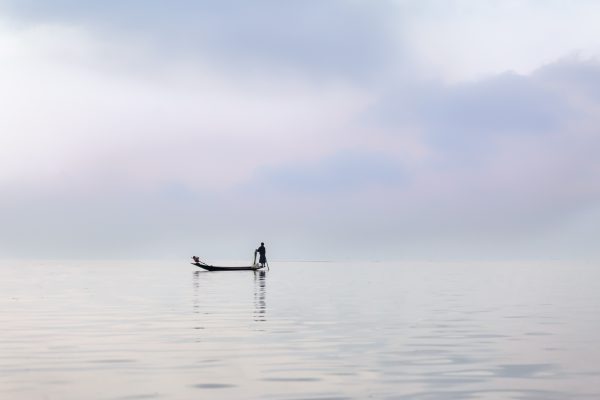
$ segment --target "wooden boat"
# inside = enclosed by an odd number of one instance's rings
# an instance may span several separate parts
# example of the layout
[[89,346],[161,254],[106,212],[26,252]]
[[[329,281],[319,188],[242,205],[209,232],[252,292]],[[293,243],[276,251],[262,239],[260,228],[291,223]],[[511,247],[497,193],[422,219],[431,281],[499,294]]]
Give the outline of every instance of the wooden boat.
[[204,269],[210,271],[231,271],[254,270],[258,270],[263,268],[265,268],[259,265],[231,267],[221,266],[215,266],[206,264],[199,262],[193,262],[192,264],[196,266]]

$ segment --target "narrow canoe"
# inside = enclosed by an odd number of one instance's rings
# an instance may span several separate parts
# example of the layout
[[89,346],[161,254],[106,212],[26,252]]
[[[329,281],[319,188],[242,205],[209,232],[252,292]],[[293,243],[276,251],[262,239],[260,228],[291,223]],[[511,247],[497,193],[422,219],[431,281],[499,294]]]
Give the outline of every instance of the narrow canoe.
[[191,263],[194,265],[209,271],[231,271],[252,270],[258,270],[264,267],[259,266],[247,266],[233,267],[215,266],[198,263]]

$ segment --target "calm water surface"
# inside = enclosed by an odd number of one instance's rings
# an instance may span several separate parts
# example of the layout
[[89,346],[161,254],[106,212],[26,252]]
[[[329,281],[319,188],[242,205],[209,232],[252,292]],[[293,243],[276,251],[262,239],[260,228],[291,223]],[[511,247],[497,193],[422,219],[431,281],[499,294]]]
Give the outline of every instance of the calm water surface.
[[422,400],[499,399],[547,400],[600,399],[600,266],[557,263],[487,263],[483,264],[421,263],[274,263],[269,272],[205,272],[184,262],[4,262],[0,264],[0,400],[71,399],[408,399]]

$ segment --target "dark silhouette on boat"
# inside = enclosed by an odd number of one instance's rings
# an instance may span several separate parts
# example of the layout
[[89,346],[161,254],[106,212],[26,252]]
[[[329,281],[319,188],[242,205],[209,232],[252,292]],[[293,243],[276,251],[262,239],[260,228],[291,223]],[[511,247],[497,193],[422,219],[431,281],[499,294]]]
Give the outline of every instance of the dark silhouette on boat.
[[259,265],[255,264],[251,266],[216,266],[207,264],[200,260],[198,256],[193,256],[192,258],[194,262],[191,263],[196,266],[204,269],[210,271],[232,271],[251,270],[255,271],[261,269],[265,267],[264,265]]
[[254,264],[256,264],[256,257],[257,253],[260,255],[259,260],[259,264],[264,267],[267,263],[266,254],[266,249],[263,242],[262,241],[260,247],[255,250],[254,255]]

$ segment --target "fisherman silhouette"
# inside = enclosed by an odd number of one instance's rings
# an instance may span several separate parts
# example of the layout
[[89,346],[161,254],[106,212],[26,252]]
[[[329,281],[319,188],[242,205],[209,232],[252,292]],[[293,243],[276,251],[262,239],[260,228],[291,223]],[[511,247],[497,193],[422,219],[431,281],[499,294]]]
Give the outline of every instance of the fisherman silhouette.
[[261,242],[261,244],[259,248],[255,250],[255,256],[258,252],[260,254],[259,261],[259,265],[260,263],[261,267],[264,267],[267,262],[266,255],[266,249],[263,242]]

